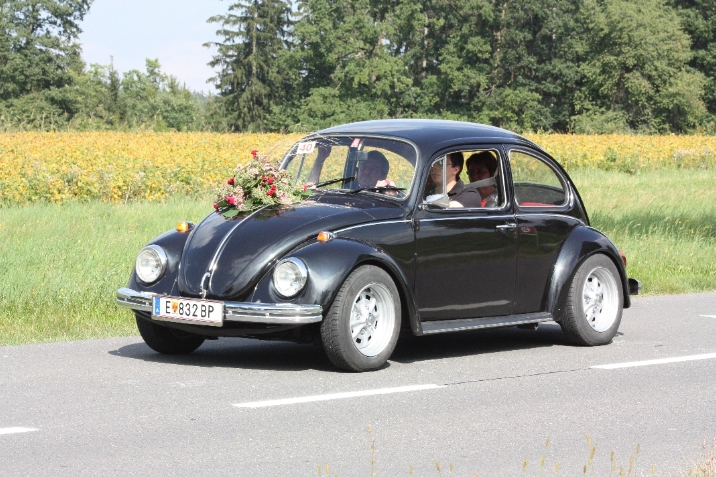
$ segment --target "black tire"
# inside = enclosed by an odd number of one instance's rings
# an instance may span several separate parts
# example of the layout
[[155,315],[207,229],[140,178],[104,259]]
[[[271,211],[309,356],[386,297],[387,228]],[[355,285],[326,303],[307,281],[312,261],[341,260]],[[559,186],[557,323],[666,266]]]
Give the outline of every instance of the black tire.
[[204,342],[205,338],[180,331],[175,331],[167,327],[161,326],[137,315],[136,320],[140,334],[147,345],[153,350],[163,354],[187,354],[193,352]]
[[594,346],[607,344],[611,342],[619,327],[622,315],[624,298],[622,283],[617,269],[613,262],[606,256],[601,253],[590,257],[580,265],[571,282],[565,308],[565,315],[560,324],[564,333],[571,342],[578,345]]
[[[377,369],[385,364],[395,348],[399,336],[401,320],[401,307],[399,295],[395,284],[389,275],[379,267],[367,265],[357,268],[344,282],[321,325],[321,336],[325,352],[332,363],[340,369],[359,372]],[[354,318],[353,331],[359,331],[354,339],[351,328],[352,313]],[[360,325],[362,316],[366,320]]]

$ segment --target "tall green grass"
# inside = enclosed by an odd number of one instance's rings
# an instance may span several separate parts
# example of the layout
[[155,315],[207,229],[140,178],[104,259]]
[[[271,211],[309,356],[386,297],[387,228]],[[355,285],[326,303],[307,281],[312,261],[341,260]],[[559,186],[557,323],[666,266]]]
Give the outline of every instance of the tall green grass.
[[716,172],[709,170],[656,171],[647,173],[630,174],[592,170],[581,170],[571,175],[584,200],[592,225],[608,235],[628,257],[627,275],[641,279],[646,294],[669,294],[716,290]]
[[[198,221],[211,210],[211,199],[174,198],[164,203],[134,203],[115,205],[94,202],[0,208],[0,345],[134,335],[136,330],[131,313],[114,305],[116,290],[126,284],[137,252],[153,237],[175,226],[178,220]],[[586,204],[593,225],[606,233],[628,257],[628,274],[642,280],[646,294],[680,293],[716,290],[716,172],[705,170],[658,171],[633,174],[583,169],[571,175]]]
[[38,205],[24,207],[0,208],[0,345],[134,335],[137,331],[131,312],[117,308],[115,303],[116,289],[127,284],[137,251],[155,236],[176,226],[178,220],[198,221],[211,210],[210,200],[177,199],[162,203],[132,203],[125,205],[111,205],[97,202],[84,204],[75,203],[60,206]]

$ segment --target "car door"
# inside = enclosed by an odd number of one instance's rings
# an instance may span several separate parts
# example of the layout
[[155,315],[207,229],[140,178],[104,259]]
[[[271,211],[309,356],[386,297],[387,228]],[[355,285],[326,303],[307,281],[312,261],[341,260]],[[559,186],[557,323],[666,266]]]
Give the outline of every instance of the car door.
[[[482,145],[462,148],[466,152],[485,150],[494,151],[498,159],[499,167],[496,179],[501,201],[495,208],[447,208],[431,207],[425,200],[426,195],[436,190],[427,173],[423,179],[423,201],[418,206],[414,214],[415,222],[416,252],[415,297],[422,321],[455,319],[505,315],[512,314],[515,289],[516,255],[515,219],[511,198],[506,195],[503,149],[498,145]],[[433,164],[446,160],[444,155],[434,160]]]
[[532,149],[514,146],[507,148],[510,168],[514,204],[517,223],[517,274],[516,279],[515,314],[538,312],[544,310],[546,294],[559,251],[568,235],[581,222],[576,218],[569,215],[574,205],[574,199],[566,179],[548,157]]

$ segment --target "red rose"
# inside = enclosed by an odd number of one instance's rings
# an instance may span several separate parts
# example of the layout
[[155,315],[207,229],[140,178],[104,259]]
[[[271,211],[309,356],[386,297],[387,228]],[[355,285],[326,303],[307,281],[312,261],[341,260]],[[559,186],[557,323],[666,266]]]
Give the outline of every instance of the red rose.
[[304,193],[307,189],[309,187],[305,184],[303,184],[302,186]]
[[233,206],[236,204],[236,201],[234,197],[232,196],[230,196],[226,198],[226,202]]
[[219,209],[219,205],[216,203],[213,204],[215,210],[218,211]]
[[267,183],[270,185],[272,185],[274,183],[274,179],[270,177],[265,178],[267,179]]
[[252,150],[251,153],[254,159],[255,159],[258,153],[258,150]]
[[234,186],[235,182],[235,176],[234,176],[228,180],[227,183],[228,185],[233,186]]
[[274,185],[273,184],[267,194],[269,196],[271,196],[275,194],[276,190],[276,186]]

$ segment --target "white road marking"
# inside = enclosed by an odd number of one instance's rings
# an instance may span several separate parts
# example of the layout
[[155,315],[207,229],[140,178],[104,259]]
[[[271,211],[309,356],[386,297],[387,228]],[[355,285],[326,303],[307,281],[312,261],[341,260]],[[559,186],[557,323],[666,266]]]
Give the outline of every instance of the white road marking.
[[678,362],[711,359],[716,359],[716,353],[709,353],[707,354],[696,355],[677,357],[631,362],[611,364],[603,365],[591,366],[592,369],[615,369],[633,367],[663,364]]
[[37,431],[40,429],[30,428],[16,427],[12,427],[10,428],[0,428],[0,435],[5,434],[10,434],[21,433]]
[[390,388],[375,389],[371,390],[318,395],[265,401],[250,402],[235,404],[232,406],[243,408],[256,408],[294,404],[350,398],[366,396],[387,394],[416,391],[442,388],[447,387],[443,385],[428,384],[424,385],[418,385]]
[[716,315],[698,315],[702,317],[712,318],[716,319]]

